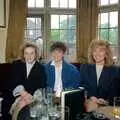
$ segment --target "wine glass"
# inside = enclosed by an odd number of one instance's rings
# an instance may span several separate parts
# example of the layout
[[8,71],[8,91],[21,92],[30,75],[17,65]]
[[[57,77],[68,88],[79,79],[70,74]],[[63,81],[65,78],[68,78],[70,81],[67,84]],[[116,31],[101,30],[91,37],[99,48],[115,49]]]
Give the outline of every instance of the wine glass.
[[46,90],[46,95],[47,103],[48,107],[52,107],[53,105],[53,89],[49,87],[47,87]]
[[48,111],[49,120],[60,120],[61,118],[61,114],[59,113],[61,113],[57,108],[57,106],[52,106],[54,107],[50,107],[49,106]]

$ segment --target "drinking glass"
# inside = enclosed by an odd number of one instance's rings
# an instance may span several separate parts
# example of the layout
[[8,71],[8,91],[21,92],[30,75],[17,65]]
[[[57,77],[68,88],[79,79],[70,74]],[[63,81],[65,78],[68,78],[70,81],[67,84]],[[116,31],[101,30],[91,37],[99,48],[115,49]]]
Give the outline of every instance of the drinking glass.
[[49,87],[47,87],[46,92],[46,96],[48,107],[53,107],[53,89]]
[[60,120],[61,114],[60,116],[60,111],[58,111],[56,106],[50,108],[49,106],[48,111],[49,120]]
[[51,108],[49,108],[48,112],[49,120],[69,120],[69,107],[65,106],[67,107],[55,106]]
[[114,97],[114,102],[113,115],[115,118],[120,119],[120,97]]
[[37,111],[36,106],[30,105],[30,117],[32,118],[36,118],[37,116]]

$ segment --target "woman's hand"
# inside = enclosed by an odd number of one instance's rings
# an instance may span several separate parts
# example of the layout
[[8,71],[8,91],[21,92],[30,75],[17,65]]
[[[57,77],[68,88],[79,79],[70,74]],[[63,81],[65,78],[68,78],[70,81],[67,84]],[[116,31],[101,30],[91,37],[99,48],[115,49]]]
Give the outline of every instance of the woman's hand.
[[93,96],[89,98],[91,99],[90,100],[95,103],[98,103],[99,101],[97,97]]
[[107,101],[102,98],[98,98],[94,96],[93,96],[89,98],[91,99],[90,100],[93,102],[98,104],[99,105],[106,105]]
[[101,98],[98,99],[98,104],[102,105],[106,105],[108,102],[105,100]]
[[21,97],[22,101],[24,101],[26,105],[31,103],[32,101],[32,95],[28,93],[28,92],[24,90],[24,91],[21,92]]
[[84,106],[85,104],[86,112],[89,112],[97,109],[98,107],[98,100],[95,96],[91,96],[93,97],[89,97],[91,98],[86,100]]

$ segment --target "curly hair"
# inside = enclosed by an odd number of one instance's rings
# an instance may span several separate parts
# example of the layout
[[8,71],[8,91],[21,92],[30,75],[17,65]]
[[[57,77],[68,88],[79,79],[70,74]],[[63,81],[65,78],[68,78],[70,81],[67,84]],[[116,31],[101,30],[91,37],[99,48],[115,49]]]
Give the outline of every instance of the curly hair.
[[20,59],[24,61],[24,50],[29,47],[31,47],[35,49],[35,53],[36,55],[35,60],[38,60],[39,58],[39,49],[38,47],[35,43],[31,42],[27,42],[29,41],[25,42],[22,46],[21,44],[20,51]]
[[106,54],[105,57],[105,65],[108,66],[113,64],[113,57],[112,50],[111,50],[109,42],[104,40],[92,40],[88,49],[88,62],[92,64],[95,64],[95,61],[92,54],[94,48],[98,46],[104,47],[105,49]]
[[50,48],[50,52],[53,52],[55,50],[60,50],[64,52],[62,53],[65,53],[67,49],[67,47],[65,43],[60,41],[56,41],[58,42],[53,42],[53,43]]

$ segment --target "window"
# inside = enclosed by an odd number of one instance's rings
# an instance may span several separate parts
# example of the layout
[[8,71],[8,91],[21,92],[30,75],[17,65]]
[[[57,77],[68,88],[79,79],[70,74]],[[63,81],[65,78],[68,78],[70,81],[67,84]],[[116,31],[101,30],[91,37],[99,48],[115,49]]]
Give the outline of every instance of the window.
[[34,7],[32,8],[37,7],[44,7],[44,0],[28,0],[28,8],[31,8]]
[[57,8],[76,8],[76,0],[51,0],[51,7],[54,8],[54,7]]
[[28,17],[27,19],[27,23],[26,34],[25,35],[26,39],[36,40],[38,38],[42,36],[41,25],[41,18],[37,18],[33,17],[32,18]]
[[117,45],[118,43],[118,12],[116,11],[113,12],[103,13],[100,14],[100,19],[99,17],[100,21],[99,30],[99,35],[101,39],[105,40],[109,40],[110,44],[113,45]]
[[49,46],[52,41],[62,41],[68,44],[69,50],[66,55],[65,58],[71,62],[75,62],[76,60],[76,19],[76,0],[28,0],[28,12],[27,25],[25,29],[25,38],[28,39],[29,39],[38,44],[38,43],[40,44],[40,48],[42,48],[43,56],[46,59],[50,58],[49,57]]
[[100,6],[108,5],[117,4],[118,4],[118,1],[120,0],[99,0]]
[[[72,54],[77,52],[75,51],[76,39],[76,21],[75,23],[76,19],[76,15],[51,15],[51,40],[55,41],[60,40],[58,41],[63,41],[68,44],[69,48],[68,57],[69,57],[68,59],[72,58],[71,59],[73,62],[75,58],[75,56],[77,54]],[[55,19],[56,21],[56,22],[54,21]]]
[[27,20],[27,25],[25,29],[25,38],[26,40],[30,40],[38,45],[40,49],[40,55],[42,55],[43,49],[43,32],[42,28],[43,30],[42,25],[42,17],[28,17]]
[[118,17],[120,13],[118,12],[120,11],[118,6],[120,5],[119,1],[117,0],[100,0],[100,9],[98,26],[99,32],[99,38],[103,40],[108,40],[111,45],[111,47],[113,50],[113,54],[116,59],[116,56],[119,60],[120,58],[120,54],[119,56],[120,48],[120,40],[119,42],[120,35],[119,31],[120,27],[119,21],[120,21],[119,17]]

